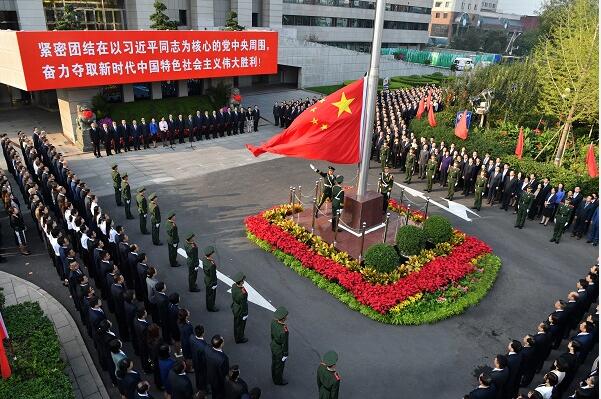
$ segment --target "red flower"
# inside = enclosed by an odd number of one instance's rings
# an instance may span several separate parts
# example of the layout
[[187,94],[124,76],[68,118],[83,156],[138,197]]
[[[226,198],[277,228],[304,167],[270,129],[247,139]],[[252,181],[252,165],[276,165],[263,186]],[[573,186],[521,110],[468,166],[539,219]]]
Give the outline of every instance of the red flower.
[[92,118],[93,116],[93,112],[90,110],[84,110],[82,113],[83,118],[88,119]]

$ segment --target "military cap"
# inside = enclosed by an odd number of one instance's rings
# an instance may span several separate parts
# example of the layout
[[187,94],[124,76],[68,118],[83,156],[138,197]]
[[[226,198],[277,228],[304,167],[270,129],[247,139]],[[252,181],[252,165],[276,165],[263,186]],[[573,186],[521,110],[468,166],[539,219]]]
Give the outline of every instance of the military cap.
[[149,200],[152,200],[157,197],[156,193],[151,193],[149,197]]
[[175,211],[170,211],[167,215],[167,219],[170,219],[176,215]]
[[189,233],[187,233],[185,237],[186,240],[189,241],[196,236],[195,235],[195,234],[191,232]]
[[112,164],[111,168],[114,169],[115,169],[119,166],[116,164]]
[[285,307],[281,306],[277,308],[274,314],[274,316],[277,320],[281,320],[285,318],[288,314],[288,310]]
[[124,173],[123,173],[121,177],[123,178],[127,178],[128,176],[127,172],[126,172]]
[[323,358],[323,362],[326,366],[330,367],[335,365],[337,363],[338,359],[338,354],[334,351],[329,351],[324,354]]
[[334,171],[335,171],[335,167],[334,167],[330,165],[329,167],[328,165],[328,169]]
[[208,256],[214,253],[215,251],[214,247],[212,246],[206,246],[203,251],[205,256]]
[[342,184],[344,179],[343,176],[337,176],[336,181],[338,184]]
[[238,272],[234,275],[233,279],[235,283],[239,283],[245,279],[246,277],[244,273],[242,272]]
[[144,192],[146,190],[145,187],[141,187],[137,189],[137,192],[140,193]]

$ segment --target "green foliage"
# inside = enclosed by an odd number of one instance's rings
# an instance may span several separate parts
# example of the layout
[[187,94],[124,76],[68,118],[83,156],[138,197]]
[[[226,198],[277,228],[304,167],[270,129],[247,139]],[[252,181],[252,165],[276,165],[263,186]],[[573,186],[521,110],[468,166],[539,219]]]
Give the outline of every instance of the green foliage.
[[25,303],[9,306],[3,309],[3,316],[10,334],[16,359],[11,361],[12,377],[5,381],[0,379],[0,397],[4,398],[25,399],[66,399],[74,397],[70,380],[63,371],[65,366],[60,357],[60,345],[52,323],[43,313],[38,303],[26,302]]
[[435,294],[427,294],[420,300],[406,307],[398,314],[381,314],[356,300],[354,296],[338,284],[330,281],[316,272],[303,266],[301,262],[292,256],[272,247],[266,242],[259,239],[251,233],[247,231],[247,238],[262,249],[271,253],[286,266],[290,268],[300,275],[309,279],[318,287],[324,290],[353,310],[358,312],[365,316],[382,323],[397,325],[417,325],[436,322],[462,313],[471,306],[478,304],[491,288],[501,267],[501,259],[491,254],[483,256],[476,264],[477,270],[463,279],[460,283],[469,288],[467,292],[461,291],[456,295],[457,290],[453,289],[453,299],[440,303],[436,300],[440,295],[444,296],[448,290]]
[[78,30],[82,29],[81,25],[78,19],[78,17],[74,9],[73,5],[70,4],[66,4],[63,9],[62,15],[57,19],[55,27],[56,30]]
[[453,228],[450,222],[444,217],[436,215],[432,215],[426,219],[423,225],[423,231],[427,240],[435,244],[443,243],[448,241],[451,239],[453,232]]
[[[450,78],[438,72],[428,75],[419,75],[401,76],[391,77],[389,80],[389,89],[392,90],[421,86],[428,84],[435,84],[440,85]],[[354,80],[345,80],[342,84],[311,87],[307,88],[307,90],[315,91],[327,95],[331,94],[344,86],[354,82]],[[383,90],[383,80],[380,78],[378,90]]]
[[471,28],[467,30],[459,29],[452,39],[449,47],[457,50],[476,51],[499,54],[504,53],[508,43],[508,33],[504,31],[486,30],[475,28]]
[[325,95],[329,95],[343,87],[343,85],[342,84],[339,84],[335,85],[329,85],[323,86],[309,87],[305,89],[307,90],[317,92]]
[[99,92],[92,99],[92,110],[95,112],[97,120],[99,120],[109,115],[110,108],[110,104],[106,100]]
[[382,243],[372,245],[366,252],[365,257],[365,265],[373,268],[377,271],[383,273],[388,273],[393,271],[399,266],[400,260],[398,255],[394,247],[390,245]]
[[245,27],[238,24],[238,17],[236,12],[234,11],[230,11],[228,15],[224,29],[224,30],[235,31],[240,31],[245,30]]
[[207,88],[206,94],[209,98],[215,109],[221,108],[228,104],[231,90],[231,86],[226,85],[221,81],[217,85]]
[[4,307],[6,299],[5,296],[4,292],[2,287],[0,287],[0,309],[1,311]]
[[153,100],[138,101],[127,103],[110,104],[109,115],[113,120],[119,121],[123,119],[130,121],[134,119],[139,121],[141,117],[145,118],[148,124],[153,116],[158,123],[161,117],[167,118],[169,114],[177,115],[181,113],[182,115],[195,114],[197,109],[203,112],[206,110],[210,111],[218,109],[207,96],[191,96],[187,97],[177,97]]
[[426,239],[422,229],[412,225],[406,225],[399,228],[396,237],[396,244],[400,253],[406,256],[418,255],[425,247]]
[[162,1],[156,0],[153,5],[155,12],[149,16],[152,23],[150,26],[151,29],[158,30],[177,30],[177,22],[170,20],[169,16],[165,14],[166,6]]

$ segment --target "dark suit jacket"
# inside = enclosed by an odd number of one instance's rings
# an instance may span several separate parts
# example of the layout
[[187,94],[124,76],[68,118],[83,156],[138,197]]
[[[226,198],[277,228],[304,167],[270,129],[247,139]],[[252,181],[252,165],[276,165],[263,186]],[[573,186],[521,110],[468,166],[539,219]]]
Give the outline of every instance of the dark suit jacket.
[[121,392],[125,393],[126,399],[133,399],[136,397],[137,389],[137,385],[141,380],[140,374],[132,370],[132,372],[128,372],[119,382],[119,387]]
[[193,365],[195,372],[196,384],[196,388],[200,390],[200,389],[205,390],[206,384],[207,373],[206,356],[206,352],[209,348],[205,340],[198,339],[195,335],[191,335],[189,339],[190,347],[192,355],[192,359]]
[[507,355],[508,362],[509,376],[506,386],[505,393],[513,395],[519,384],[521,377],[521,367],[522,357],[521,353],[516,353],[518,354]]
[[98,143],[103,140],[103,133],[104,133],[101,129],[97,127],[98,128],[91,128],[89,129],[90,137],[93,143]]
[[502,399],[505,395],[505,389],[507,382],[509,378],[509,370],[507,367],[501,370],[494,370],[490,372],[490,376],[494,385],[496,392],[495,398]]
[[205,354],[206,355],[207,371],[207,381],[211,386],[213,394],[217,397],[223,396],[224,384],[224,380],[229,371],[229,359],[225,354],[214,349],[208,345]]
[[137,137],[138,138],[142,135],[142,131],[139,124],[138,126],[137,123],[134,127],[133,123],[130,128],[131,135],[135,138]]
[[492,387],[486,388],[477,388],[471,391],[469,395],[469,399],[495,399],[496,395],[495,388],[491,386]]
[[120,137],[127,138],[131,135],[131,126],[126,124],[126,125],[119,124],[117,129]]
[[159,323],[157,323],[161,325],[163,333],[163,338],[167,343],[171,338],[169,326],[169,300],[167,296],[163,293],[157,292],[155,297],[158,311],[159,315]]
[[192,385],[189,378],[185,375],[178,375],[173,369],[169,371],[168,379],[171,386],[171,399],[192,399],[194,392]]

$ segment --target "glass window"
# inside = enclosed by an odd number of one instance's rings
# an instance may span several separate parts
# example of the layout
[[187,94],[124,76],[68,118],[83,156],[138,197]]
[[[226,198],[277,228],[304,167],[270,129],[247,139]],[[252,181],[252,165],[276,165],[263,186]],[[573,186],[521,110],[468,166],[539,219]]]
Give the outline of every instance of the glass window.
[[188,25],[187,18],[187,10],[181,10],[180,8],[179,13],[179,18],[178,25],[180,26],[184,26]]
[[152,91],[151,83],[137,83],[133,85],[134,102],[135,101],[151,99],[151,95]]
[[110,86],[105,86],[100,90],[101,94],[107,102],[114,103],[119,103],[123,101],[122,85],[108,85]]
[[449,13],[444,12],[446,13],[443,13],[443,18],[447,18],[448,14]]
[[348,27],[348,19],[346,18],[336,18],[336,26],[339,27]]
[[161,84],[162,96],[163,98],[176,97],[178,96],[178,85],[176,81],[162,81]]
[[[187,81],[188,89],[188,94],[189,96],[196,95],[201,95],[202,93],[203,81],[202,79],[191,79]],[[237,86],[236,84],[233,86]]]

